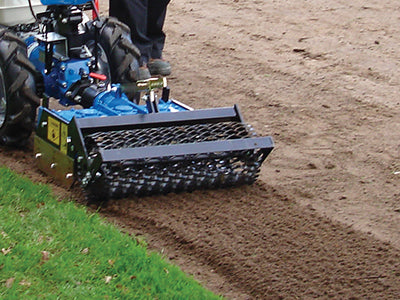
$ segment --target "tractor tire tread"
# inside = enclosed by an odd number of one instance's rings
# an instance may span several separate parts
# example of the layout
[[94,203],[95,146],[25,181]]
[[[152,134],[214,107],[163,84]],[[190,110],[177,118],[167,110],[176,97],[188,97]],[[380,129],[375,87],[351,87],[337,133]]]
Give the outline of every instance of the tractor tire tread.
[[35,79],[36,71],[34,67],[27,58],[26,51],[26,44],[17,36],[7,29],[0,27],[0,66],[2,69],[4,78],[0,78],[4,83],[6,103],[6,110],[4,122],[0,126],[0,144],[11,146],[24,146],[27,142],[29,137],[33,131],[36,113],[36,107],[40,100],[36,94]]
[[[112,17],[102,17],[100,20],[100,26],[98,39],[100,43],[107,55],[110,67],[111,77],[111,83],[135,83],[138,79],[140,51],[135,47],[131,41],[130,31],[129,27],[116,19]],[[93,25],[89,25],[89,32],[92,32],[92,36],[94,37]],[[133,99],[134,93],[131,94],[127,93],[128,98]]]

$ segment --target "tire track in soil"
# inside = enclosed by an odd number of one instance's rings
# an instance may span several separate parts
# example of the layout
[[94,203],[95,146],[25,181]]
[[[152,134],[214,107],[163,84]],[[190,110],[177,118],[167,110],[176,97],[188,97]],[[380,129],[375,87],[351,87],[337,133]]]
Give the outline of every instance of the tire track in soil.
[[[164,251],[164,255],[173,262],[181,255],[192,259],[183,268],[215,292],[236,299],[261,298],[322,298],[326,297],[345,298],[396,299],[400,294],[400,251],[366,234],[355,231],[349,227],[319,216],[311,207],[301,206],[264,183],[259,182],[254,185],[222,191],[200,191],[189,194],[176,194],[151,198],[111,201],[107,208],[102,208],[101,213],[114,221],[124,230],[132,233],[151,237],[149,241]],[[199,276],[208,269],[209,274],[215,272],[219,276]]]

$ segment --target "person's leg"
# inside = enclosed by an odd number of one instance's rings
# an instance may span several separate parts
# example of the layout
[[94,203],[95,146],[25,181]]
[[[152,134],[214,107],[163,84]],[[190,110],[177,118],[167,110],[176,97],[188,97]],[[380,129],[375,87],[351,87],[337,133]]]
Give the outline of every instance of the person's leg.
[[148,27],[148,2],[152,2],[154,0],[110,0],[110,4],[109,15],[115,17],[120,21],[126,24],[130,28],[131,32],[132,41],[135,46],[137,46],[141,53],[142,59],[143,61],[140,63],[147,63],[151,57],[151,54],[153,42],[147,35]]
[[147,34],[148,38],[152,41],[152,45],[151,58],[158,59],[162,58],[162,52],[164,47],[165,39],[165,34],[163,30],[164,23],[166,14],[167,6],[170,0],[154,0],[149,2],[148,9],[148,21]]
[[152,75],[159,75],[166,76],[171,73],[171,68],[170,64],[166,61],[162,59],[162,54],[164,47],[166,37],[163,28],[166,15],[167,6],[170,0],[154,0],[149,2],[148,13],[148,27],[147,31],[149,39],[152,41],[151,57],[148,66],[149,70]]

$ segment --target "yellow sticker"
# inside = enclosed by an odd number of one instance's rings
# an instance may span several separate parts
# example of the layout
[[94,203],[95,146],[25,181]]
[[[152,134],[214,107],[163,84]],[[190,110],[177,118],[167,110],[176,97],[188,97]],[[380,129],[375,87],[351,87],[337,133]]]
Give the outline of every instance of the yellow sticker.
[[47,139],[55,144],[59,146],[60,144],[60,122],[55,119],[51,117],[48,117],[48,126]]
[[63,123],[61,123],[61,141],[60,150],[63,154],[67,154],[67,144],[68,132],[68,128],[67,124]]

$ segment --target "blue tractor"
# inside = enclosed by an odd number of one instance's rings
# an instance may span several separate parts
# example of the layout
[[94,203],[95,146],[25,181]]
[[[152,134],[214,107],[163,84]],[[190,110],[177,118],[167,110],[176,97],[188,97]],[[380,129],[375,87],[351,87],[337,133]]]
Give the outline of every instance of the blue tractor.
[[[180,102],[171,98],[166,78],[153,78],[142,81],[137,80],[140,53],[131,41],[129,28],[114,18],[100,17],[94,1],[80,0],[42,0],[38,3],[27,0],[7,0],[12,4],[0,9],[0,101],[0,145],[18,147],[25,146],[34,131],[34,154],[39,168],[67,187],[77,182],[85,189],[92,198],[100,200],[138,195],[191,191],[197,189],[226,187],[252,183],[257,179],[261,165],[273,148],[272,137],[258,137],[252,127],[244,122],[237,106],[221,108],[195,110]],[[64,109],[55,109],[50,107],[54,101]],[[93,18],[88,18],[85,11],[94,11]]]

